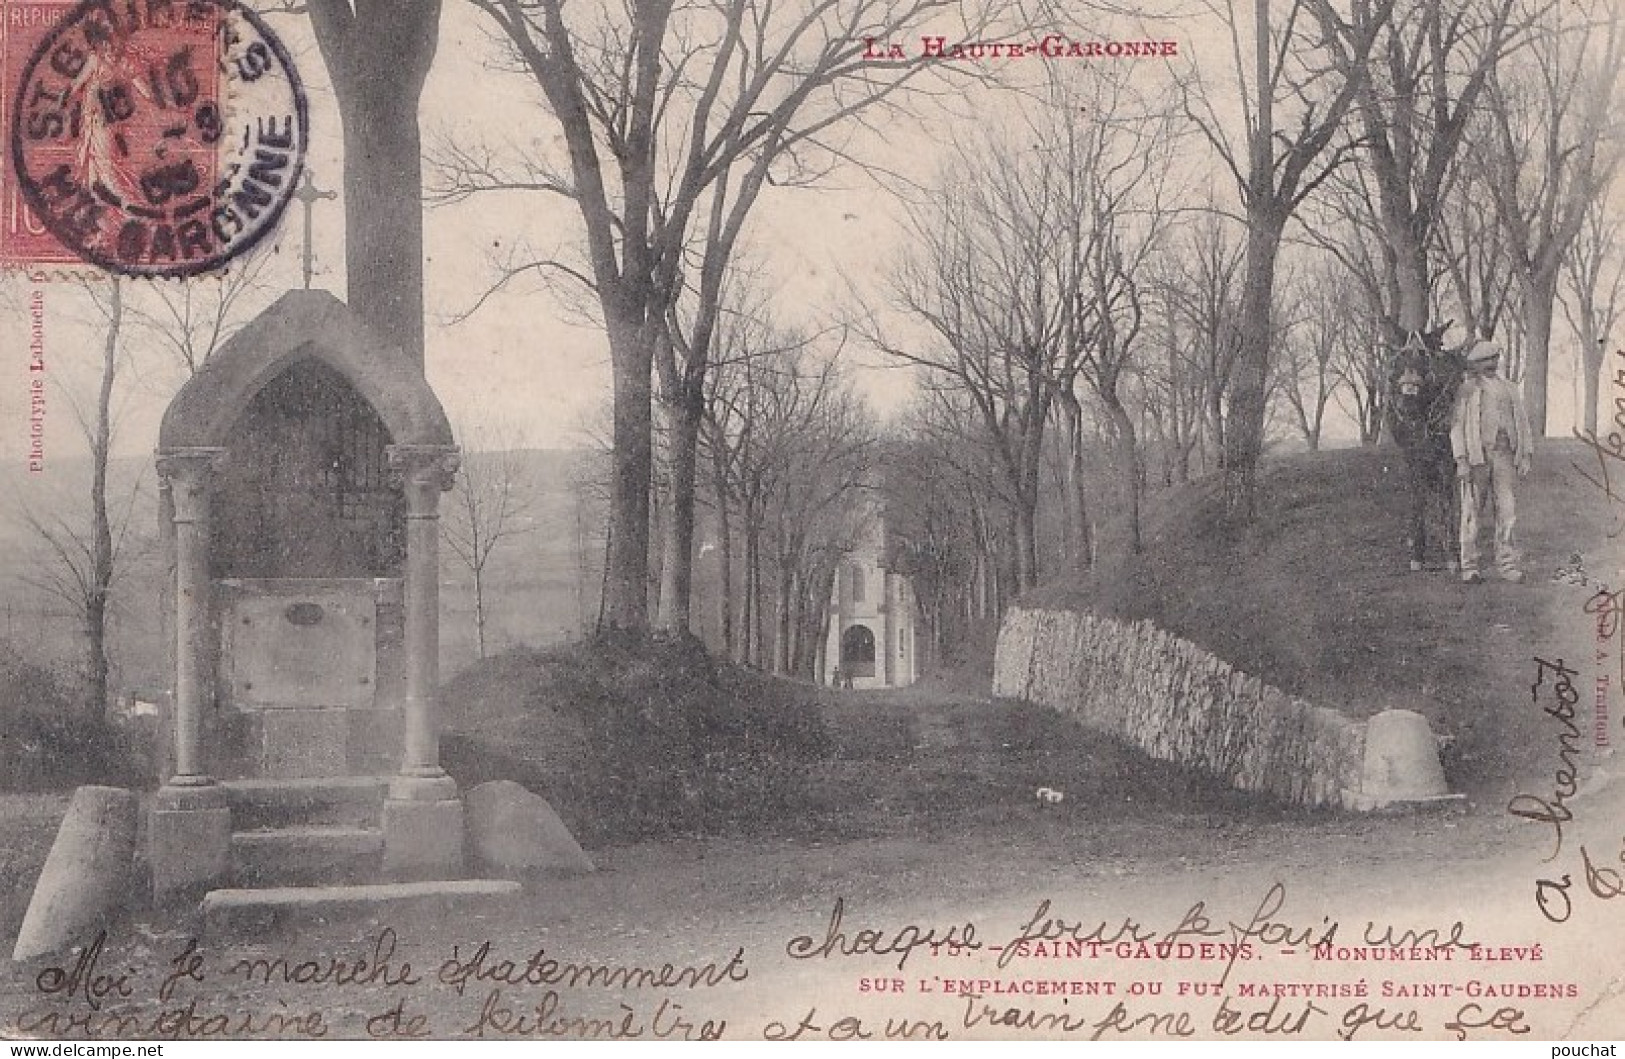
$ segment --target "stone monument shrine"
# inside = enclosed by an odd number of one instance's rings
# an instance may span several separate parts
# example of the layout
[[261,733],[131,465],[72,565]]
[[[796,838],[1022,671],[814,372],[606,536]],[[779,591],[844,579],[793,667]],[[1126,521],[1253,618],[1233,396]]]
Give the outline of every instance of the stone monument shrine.
[[[457,468],[457,451],[442,407],[413,363],[327,292],[291,291],[222,346],[176,395],[162,421],[157,456],[166,547],[174,572],[166,611],[173,628],[172,763],[156,799],[149,832],[153,882],[157,896],[207,889],[302,860],[317,864],[367,860],[380,878],[454,878],[463,868],[463,804],[438,759],[438,503]],[[377,822],[306,823],[279,831],[255,824],[264,801],[362,800],[375,789],[382,800]]]

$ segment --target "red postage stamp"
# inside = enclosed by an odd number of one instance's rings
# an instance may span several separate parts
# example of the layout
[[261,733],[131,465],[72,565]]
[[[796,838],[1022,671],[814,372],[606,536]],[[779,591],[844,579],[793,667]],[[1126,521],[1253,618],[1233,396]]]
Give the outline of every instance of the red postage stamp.
[[256,14],[230,0],[80,0],[74,3],[4,0],[3,66],[6,107],[3,124],[9,146],[0,264],[25,266],[83,261],[129,276],[188,276],[220,267],[273,228],[295,185],[308,137],[305,98],[285,50]]
[[[79,0],[0,0],[0,129],[9,130],[13,125],[13,112],[25,63],[49,31],[63,20]],[[9,160],[0,171],[0,246],[0,267],[20,267],[79,263],[81,259],[52,235],[26,203]]]

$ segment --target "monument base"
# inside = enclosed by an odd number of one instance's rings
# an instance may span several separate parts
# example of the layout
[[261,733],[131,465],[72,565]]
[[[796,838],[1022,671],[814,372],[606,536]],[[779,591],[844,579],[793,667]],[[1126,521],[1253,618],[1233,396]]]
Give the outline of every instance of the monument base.
[[383,867],[385,876],[396,881],[457,878],[462,874],[464,862],[464,805],[457,797],[438,800],[406,800],[395,798],[393,792],[383,807],[384,850]]
[[211,782],[196,786],[166,785],[157,792],[149,821],[148,852],[154,901],[161,903],[196,896],[227,881],[231,863],[231,813],[223,788]]

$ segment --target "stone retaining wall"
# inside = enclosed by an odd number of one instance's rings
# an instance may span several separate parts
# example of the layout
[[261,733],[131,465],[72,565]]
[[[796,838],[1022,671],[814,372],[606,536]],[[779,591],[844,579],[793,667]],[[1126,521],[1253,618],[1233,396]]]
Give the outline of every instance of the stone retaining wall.
[[1087,727],[1118,737],[1150,755],[1212,775],[1237,788],[1303,806],[1359,807],[1367,727],[1335,710],[1311,706],[1238,670],[1205,650],[1144,621],[1132,624],[1082,613],[1011,608],[1002,621],[995,657],[992,694],[1049,706],[1070,714]]

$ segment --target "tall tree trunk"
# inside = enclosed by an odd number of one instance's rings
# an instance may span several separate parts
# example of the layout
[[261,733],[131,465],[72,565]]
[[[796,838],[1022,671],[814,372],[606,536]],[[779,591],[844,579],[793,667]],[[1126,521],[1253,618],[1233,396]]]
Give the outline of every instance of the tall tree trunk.
[[723,657],[735,660],[734,627],[734,593],[731,512],[724,459],[718,445],[713,458],[713,477],[717,508],[718,542],[720,570],[718,606]]
[[649,533],[650,551],[644,581],[646,593],[646,611],[651,625],[661,606],[664,564],[666,555],[663,544],[665,540],[664,527],[669,519],[671,498],[663,474],[660,455],[656,453],[653,458],[649,503]]
[[948,610],[945,605],[946,585],[939,582],[940,586],[933,596],[931,608],[931,634],[928,640],[930,646],[928,662],[933,667],[940,664],[943,655],[946,632],[945,625]]
[[473,570],[474,586],[477,657],[482,660],[487,657],[486,640],[485,632],[486,628],[486,619],[484,602],[483,579],[482,563]]
[[736,661],[746,665],[753,665],[752,653],[754,642],[753,632],[755,609],[755,571],[754,558],[756,550],[753,541],[754,533],[747,506],[746,521],[743,528],[744,542],[741,602],[741,614]]
[[1038,468],[1035,461],[1023,467],[1011,511],[1011,528],[1014,539],[1012,559],[1012,580],[1018,592],[1038,585],[1039,563],[1037,546]]
[[1085,476],[1082,407],[1075,394],[1063,393],[1060,400],[1063,418],[1066,451],[1064,463],[1065,473],[1065,506],[1073,513],[1078,525],[1075,541],[1074,570],[1086,573],[1093,565],[1094,542],[1086,493]]
[[1538,270],[1524,277],[1524,302],[1522,315],[1525,331],[1523,372],[1522,377],[1523,397],[1533,436],[1537,439],[1546,436],[1549,380],[1549,349],[1559,276],[1556,268]]
[[1317,378],[1317,388],[1313,414],[1307,439],[1311,453],[1320,451],[1323,436],[1326,408],[1331,396],[1330,390],[1325,384],[1324,368]]
[[1223,493],[1225,510],[1231,517],[1249,521],[1255,516],[1257,463],[1261,455],[1266,418],[1275,266],[1280,236],[1286,217],[1276,220],[1272,70],[1270,0],[1254,0],[1254,83],[1257,89],[1256,120],[1248,135],[1248,176],[1245,200],[1247,219],[1247,247],[1239,326],[1239,347],[1233,369],[1229,416],[1225,426]]
[[346,159],[365,158],[365,165],[345,165],[347,299],[352,308],[381,335],[404,350],[421,372],[424,358],[423,244],[421,148],[416,96],[403,98],[387,80],[369,81],[348,96],[339,95]]
[[1119,487],[1123,527],[1123,543],[1129,555],[1138,555],[1143,550],[1140,523],[1140,504],[1141,482],[1137,438],[1132,418],[1114,392],[1107,392],[1102,399],[1114,428],[1114,465]]
[[1017,498],[1012,506],[1011,519],[1011,533],[1014,541],[1011,559],[1011,579],[1018,593],[1025,588],[1037,586],[1036,517],[1036,497],[1032,502],[1024,495]]
[[1429,286],[1427,260],[1427,247],[1415,231],[1415,223],[1407,207],[1399,204],[1390,206],[1388,197],[1384,196],[1385,213],[1382,219],[1382,230],[1392,255],[1397,333],[1390,339],[1402,341],[1410,331],[1419,331],[1427,328],[1429,315]]
[[639,630],[648,628],[650,495],[653,461],[652,438],[652,376],[653,344],[642,328],[620,320],[610,323],[613,384],[613,432],[611,511],[613,538],[606,574],[605,622],[612,628]]
[[1606,338],[1596,334],[1595,318],[1587,311],[1582,343],[1583,378],[1582,382],[1583,396],[1583,425],[1586,432],[1595,437],[1599,420],[1598,413],[1599,391],[1606,349]]
[[831,620],[830,607],[838,564],[829,564],[816,583],[813,611],[813,623],[810,630],[813,639],[809,653],[812,667],[811,674],[815,681],[822,681],[822,673],[829,667],[821,662],[823,652],[827,650]]
[[[1284,219],[1271,210],[1249,208],[1248,242],[1239,321],[1239,348],[1232,378],[1229,413],[1224,422],[1224,497],[1226,511],[1234,518],[1250,520],[1256,515],[1256,467],[1262,452],[1267,405],[1275,272]],[[1257,202],[1260,192],[1255,188],[1252,198]]]
[[411,0],[383,3],[378,0],[312,0],[308,10],[338,103],[343,133],[347,295],[350,306],[386,339],[400,346],[421,372],[424,354],[422,185],[422,155],[418,116],[421,91],[437,47],[441,0]]
[[764,635],[762,558],[760,514],[758,501],[747,508],[745,535],[745,612],[742,633],[745,651],[743,661],[748,665],[760,668],[764,665]]
[[588,626],[588,613],[587,606],[589,575],[588,540],[585,506],[585,486],[577,482],[572,490],[574,498],[576,571],[577,632],[585,636]]
[[814,675],[814,658],[818,641],[816,628],[820,611],[814,586],[821,582],[817,571],[797,575],[797,587],[796,628],[794,638],[795,647],[792,668],[793,674],[810,677]]
[[656,626],[668,634],[687,634],[691,627],[693,572],[693,546],[695,521],[698,442],[704,407],[702,396],[698,401],[690,399],[670,411],[667,435],[666,466],[669,507],[662,531],[662,560],[660,601]]
[[1061,497],[1060,512],[1061,529],[1060,556],[1063,566],[1071,568],[1076,565],[1078,554],[1075,538],[1075,507],[1071,500],[1074,494],[1070,477],[1070,460],[1065,448],[1066,440],[1064,436],[1060,441],[1062,447],[1058,452],[1052,467],[1054,489]]
[[772,671],[776,675],[786,675],[789,669],[790,659],[792,568],[789,558],[781,550],[777,558],[774,597],[774,624],[775,628]]
[[109,321],[104,343],[102,370],[96,408],[91,449],[93,462],[91,568],[85,603],[85,618],[87,642],[88,713],[91,718],[101,718],[107,709],[109,688],[109,663],[106,650],[107,605],[114,573],[113,542],[107,501],[109,464],[112,432],[111,409],[122,323],[122,282],[115,278],[111,285],[108,313]]
[[978,504],[973,509],[975,527],[976,553],[973,577],[972,609],[967,618],[972,621],[984,620],[994,615],[997,608],[995,584],[999,562],[988,521],[989,513]]

